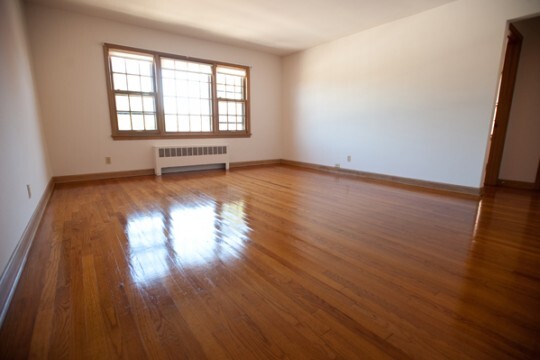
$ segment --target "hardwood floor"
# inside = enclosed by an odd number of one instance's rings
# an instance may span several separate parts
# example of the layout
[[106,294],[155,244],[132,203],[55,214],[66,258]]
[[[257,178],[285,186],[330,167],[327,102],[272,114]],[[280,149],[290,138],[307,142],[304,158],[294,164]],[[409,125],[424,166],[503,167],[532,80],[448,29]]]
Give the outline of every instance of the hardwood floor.
[[207,359],[540,359],[540,193],[506,190],[492,191],[480,199],[381,184],[284,166],[270,166],[235,170],[123,179],[59,185],[54,192],[0,334],[0,358],[103,359],[110,358]]

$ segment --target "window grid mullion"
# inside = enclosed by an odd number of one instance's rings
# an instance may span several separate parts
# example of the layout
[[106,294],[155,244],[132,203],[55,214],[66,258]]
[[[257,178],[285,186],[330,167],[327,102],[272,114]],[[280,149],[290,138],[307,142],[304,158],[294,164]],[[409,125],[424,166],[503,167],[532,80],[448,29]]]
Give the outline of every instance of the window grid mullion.
[[158,130],[160,135],[165,135],[165,118],[163,100],[164,102],[164,97],[162,80],[161,57],[158,55],[154,55],[154,60],[155,82],[156,90],[157,94],[156,99],[156,110],[157,114],[156,115],[158,126]]
[[211,85],[212,99],[212,120],[213,132],[220,132],[219,127],[219,111],[218,107],[217,90],[217,77],[216,75],[217,71],[217,67],[214,63],[214,65],[212,65],[212,81]]

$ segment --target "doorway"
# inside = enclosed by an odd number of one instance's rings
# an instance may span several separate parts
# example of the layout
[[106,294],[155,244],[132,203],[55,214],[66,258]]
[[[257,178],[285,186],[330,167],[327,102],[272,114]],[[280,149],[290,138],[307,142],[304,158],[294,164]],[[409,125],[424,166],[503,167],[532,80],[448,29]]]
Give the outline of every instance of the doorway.
[[540,90],[540,72],[536,70],[540,55],[540,17],[518,21],[509,25],[504,63],[500,78],[498,95],[492,125],[490,150],[486,169],[485,186],[500,186],[530,189],[540,189],[540,106],[536,105]]

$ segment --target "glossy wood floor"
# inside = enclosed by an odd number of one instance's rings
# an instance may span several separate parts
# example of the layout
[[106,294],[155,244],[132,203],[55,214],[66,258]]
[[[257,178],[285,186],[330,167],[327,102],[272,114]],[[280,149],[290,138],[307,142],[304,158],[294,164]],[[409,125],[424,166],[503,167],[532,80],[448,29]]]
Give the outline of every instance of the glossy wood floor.
[[540,353],[540,195],[527,192],[503,190],[488,194],[482,200],[367,182],[351,177],[333,175],[282,166],[256,168],[126,179],[56,187],[0,335],[0,358],[103,359],[110,358],[211,359],[539,359]]

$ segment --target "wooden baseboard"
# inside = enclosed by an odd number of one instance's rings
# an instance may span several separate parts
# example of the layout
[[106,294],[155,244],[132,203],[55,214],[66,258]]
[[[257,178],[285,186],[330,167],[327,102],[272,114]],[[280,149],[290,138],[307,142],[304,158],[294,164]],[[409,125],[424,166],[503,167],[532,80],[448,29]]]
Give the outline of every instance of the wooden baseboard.
[[498,181],[497,179],[497,185],[501,187],[518,189],[529,190],[534,190],[536,189],[536,185],[535,183],[510,180],[499,179]]
[[[396,184],[418,187],[426,189],[456,193],[477,196],[481,195],[483,189],[470,187],[448,184],[427,181],[388,175],[366,172],[357,170],[347,169],[283,159],[272,159],[268,160],[264,160],[240,162],[231,162],[229,165],[231,169],[244,167],[263,166],[282,164],[344,175],[344,174],[362,177],[367,179]],[[56,184],[81,182],[129,177],[153,175],[154,169],[137,170],[89,174],[73,175],[53,177],[53,182]]]
[[271,159],[269,160],[250,161],[242,162],[231,162],[229,165],[230,168],[251,167],[255,166],[259,166],[276,165],[281,164],[281,160],[279,159]]
[[281,159],[281,163],[285,165],[301,167],[321,171],[344,175],[352,175],[376,181],[409,186],[426,189],[447,192],[469,195],[477,197],[481,195],[483,189],[457,185],[447,184],[421,180],[394,176],[341,168],[337,168],[329,166]]
[[[54,184],[86,182],[89,181],[121,178],[130,177],[141,176],[154,175],[154,169],[143,169],[141,170],[122,171],[116,172],[98,173],[94,173],[75,175],[61,176],[53,177]],[[280,159],[272,159],[270,160],[265,160],[241,162],[231,162],[229,165],[230,168],[235,168],[256,166],[273,165],[282,163]]]
[[73,175],[53,177],[54,183],[57,184],[66,183],[83,182],[88,181],[121,178],[139,176],[154,175],[154,169],[143,169],[141,170],[136,170],[124,171],[101,173],[93,173],[89,174]]
[[0,279],[0,328],[7,313],[11,300],[16,288],[17,284],[26,262],[27,257],[36,233],[54,188],[54,180],[51,178],[26,227],[13,253],[10,258]]

